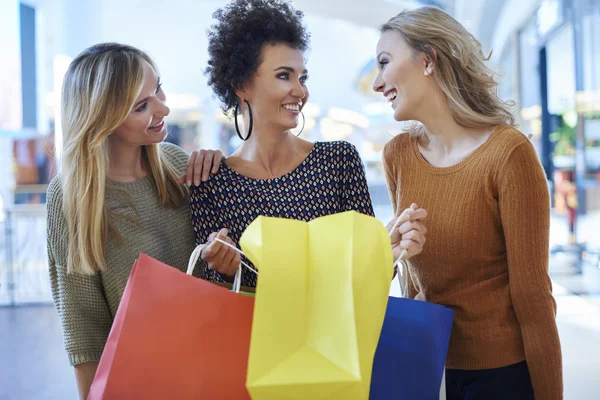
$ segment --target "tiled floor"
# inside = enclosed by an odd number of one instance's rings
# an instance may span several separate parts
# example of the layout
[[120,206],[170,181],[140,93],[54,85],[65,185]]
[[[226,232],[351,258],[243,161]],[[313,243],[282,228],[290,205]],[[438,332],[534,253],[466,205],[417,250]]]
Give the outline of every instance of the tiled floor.
[[60,323],[55,309],[51,306],[27,306],[23,307],[0,307],[0,400],[62,400],[77,399],[77,391],[73,371],[69,366],[63,346]]
[[[56,312],[52,306],[28,306],[30,307],[0,308],[0,400],[59,400],[76,399],[77,394],[72,368],[68,366],[66,357],[63,351],[60,325]],[[555,282],[555,294],[558,306],[558,322],[563,350],[565,389],[565,400],[596,400],[600,398],[600,345],[600,302],[590,302],[580,296],[572,295],[565,287]]]
[[600,308],[592,305],[580,297],[566,294],[556,296],[558,307],[558,326],[562,344],[565,391],[565,400],[596,400],[600,398],[600,383],[598,379],[600,375],[600,325]]
[[[65,400],[77,398],[73,369],[69,366],[63,349],[61,328],[55,309],[50,305],[38,306],[0,307],[0,400]],[[553,257],[551,268],[558,308],[558,322],[563,350],[565,389],[565,400],[600,400],[600,271],[596,263],[587,265],[579,275],[568,255],[560,254]],[[45,301],[49,299],[46,265],[39,264],[41,273],[32,274],[33,278],[19,280],[21,292],[17,292],[19,301],[28,301],[31,296]],[[552,244],[564,242],[566,229],[563,218],[554,218],[551,239]],[[600,236],[593,233],[600,215],[596,215],[594,221],[580,226],[580,233],[591,242],[600,240]],[[377,215],[384,221],[390,219],[389,206],[377,206]],[[0,289],[0,303],[8,304],[5,288]],[[7,280],[0,267],[0,282]]]

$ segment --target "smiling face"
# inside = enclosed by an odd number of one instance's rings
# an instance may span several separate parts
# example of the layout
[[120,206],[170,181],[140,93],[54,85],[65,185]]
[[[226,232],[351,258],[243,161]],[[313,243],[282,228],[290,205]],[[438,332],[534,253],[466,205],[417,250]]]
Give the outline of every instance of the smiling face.
[[295,128],[298,124],[298,116],[307,99],[308,93],[306,83],[308,76],[302,51],[294,48],[285,43],[278,43],[274,45],[269,44],[263,45],[260,64],[257,71],[243,90],[236,93],[243,100],[247,100],[251,106],[255,123],[258,123],[281,128],[282,132]]
[[377,60],[379,72],[373,85],[374,90],[383,94],[390,103],[394,111],[394,119],[398,121],[418,120],[427,103],[426,99],[434,95],[430,80],[430,76],[433,71],[433,63],[429,62],[425,55],[415,52],[397,32],[390,30],[382,34],[377,46]]
[[132,110],[123,123],[117,128],[116,128],[111,136],[112,140],[118,140],[123,143],[134,146],[139,146],[153,144],[162,142],[165,138],[167,133],[165,118],[170,112],[169,108],[165,105],[166,97],[161,87],[160,79],[157,73],[148,62],[143,61],[144,79],[143,86],[140,94],[136,100]]

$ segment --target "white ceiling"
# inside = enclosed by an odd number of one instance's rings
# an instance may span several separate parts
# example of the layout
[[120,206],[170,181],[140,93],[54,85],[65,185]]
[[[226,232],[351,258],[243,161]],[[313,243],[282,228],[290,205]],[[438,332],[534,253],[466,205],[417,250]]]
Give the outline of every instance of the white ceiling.
[[[454,17],[466,27],[483,45],[487,51],[492,50],[493,43],[496,30],[501,12],[506,3],[506,0],[455,0],[455,12]],[[501,49],[495,49],[495,51],[501,51]]]
[[[360,25],[375,28],[379,27],[388,20],[405,9],[417,7],[427,2],[412,0],[294,0],[293,2],[296,7],[308,14],[320,15],[345,20]],[[449,4],[448,0],[444,1]],[[440,4],[444,3],[439,0]]]
[[341,19],[358,25],[377,28],[404,9],[408,9],[428,4],[440,6],[452,15],[480,40],[486,49],[490,49],[499,14],[505,2],[504,0],[293,0],[294,5],[308,14],[318,15]]
[[[149,51],[161,66],[161,73],[168,79],[172,93],[193,94],[203,100],[211,95],[202,72],[207,62],[207,52],[198,50],[207,47],[206,30],[213,22],[211,14],[230,0],[175,0],[176,7],[164,7],[164,0],[57,0],[20,0],[38,5],[44,16],[44,29],[41,29],[46,45],[48,76],[53,77],[52,58],[55,54],[64,54],[73,57],[82,49],[100,41],[117,41],[131,44]],[[335,106],[360,109],[363,102],[370,100],[358,94],[354,88],[357,79],[373,57],[378,35],[376,29],[392,17],[405,9],[427,4],[440,5],[468,27],[476,36],[480,37],[479,30],[493,33],[494,23],[481,24],[482,18],[489,18],[491,4],[502,5],[503,0],[292,0],[296,8],[304,11],[311,22],[309,26],[315,40],[311,45],[311,67],[320,72],[311,77],[311,97],[325,107]],[[53,81],[49,78],[46,83],[48,90],[53,91]],[[366,29],[353,29],[352,25],[358,25]],[[343,69],[337,61],[343,59]]]
[[[491,48],[498,18],[506,0],[291,0],[296,7],[307,13],[341,19],[362,26],[377,28],[393,16],[408,8],[413,8],[428,4],[440,6],[450,13],[480,40],[487,49]],[[226,4],[227,0],[192,0],[201,3],[207,3],[216,6]],[[49,2],[48,0],[21,0],[22,3],[37,6]],[[186,1],[176,0],[176,4],[181,7]]]
[[[439,6],[452,13],[454,12],[454,3],[459,0],[288,0],[298,9],[308,14],[340,19],[349,22],[362,26],[377,28],[395,15],[406,9],[418,7],[424,5],[434,5]],[[227,0],[194,0],[200,3],[219,3],[226,4]],[[488,0],[469,0],[478,2]],[[34,0],[22,0],[25,1],[36,1]]]

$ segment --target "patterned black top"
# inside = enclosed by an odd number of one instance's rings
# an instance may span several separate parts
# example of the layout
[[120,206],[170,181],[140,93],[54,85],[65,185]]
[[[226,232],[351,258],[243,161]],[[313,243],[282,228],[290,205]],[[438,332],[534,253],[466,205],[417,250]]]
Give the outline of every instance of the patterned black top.
[[[190,199],[193,228],[197,244],[206,243],[210,234],[224,228],[228,229],[230,238],[239,245],[239,240],[247,226],[259,216],[279,217],[305,221],[309,221],[319,217],[351,210],[373,216],[374,214],[365,176],[363,164],[355,147],[348,142],[317,142],[305,160],[294,170],[280,177],[272,179],[252,179],[235,172],[223,162],[217,174],[211,176],[208,182],[190,188]],[[221,276],[215,271],[209,270],[206,263],[200,262],[198,267],[202,268],[201,275],[205,280],[222,281]],[[242,286],[256,287],[256,274],[244,269],[242,277]]]

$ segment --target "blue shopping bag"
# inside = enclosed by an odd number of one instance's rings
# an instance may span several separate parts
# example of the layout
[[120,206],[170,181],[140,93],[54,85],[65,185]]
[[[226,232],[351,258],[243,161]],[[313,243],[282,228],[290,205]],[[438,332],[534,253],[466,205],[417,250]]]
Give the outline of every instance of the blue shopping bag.
[[438,400],[444,370],[454,313],[451,309],[431,303],[403,298],[390,297],[374,361],[369,400],[387,400],[396,399],[419,400]]

